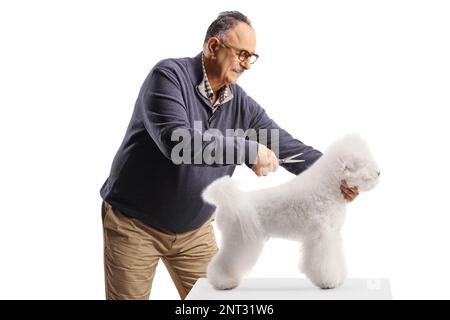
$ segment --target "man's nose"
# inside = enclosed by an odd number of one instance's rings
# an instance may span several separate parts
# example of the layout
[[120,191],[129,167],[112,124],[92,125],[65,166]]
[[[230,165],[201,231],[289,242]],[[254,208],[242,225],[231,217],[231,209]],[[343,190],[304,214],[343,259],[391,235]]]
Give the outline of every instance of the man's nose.
[[251,65],[248,58],[247,60],[246,60],[242,62],[241,63],[241,67],[245,70],[249,70],[251,67]]

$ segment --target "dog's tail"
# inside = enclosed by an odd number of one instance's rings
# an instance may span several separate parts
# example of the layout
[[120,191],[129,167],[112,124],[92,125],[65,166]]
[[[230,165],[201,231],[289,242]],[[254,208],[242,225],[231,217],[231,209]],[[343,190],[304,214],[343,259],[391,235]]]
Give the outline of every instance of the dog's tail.
[[244,239],[255,239],[260,237],[261,233],[261,226],[255,209],[246,197],[246,193],[240,190],[236,181],[232,180],[229,176],[224,176],[214,181],[203,191],[202,196],[206,202],[217,207],[217,216],[216,220],[218,226],[221,231],[229,230],[232,228],[231,224],[238,222]]

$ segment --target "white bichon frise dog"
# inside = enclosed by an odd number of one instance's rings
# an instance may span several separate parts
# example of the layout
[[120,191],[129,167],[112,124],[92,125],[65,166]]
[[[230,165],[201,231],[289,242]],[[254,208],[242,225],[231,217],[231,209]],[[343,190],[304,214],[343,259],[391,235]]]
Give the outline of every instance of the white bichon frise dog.
[[252,269],[260,254],[265,241],[270,237],[277,237],[300,241],[303,246],[303,255],[300,270],[317,286],[324,289],[335,288],[345,280],[347,272],[341,241],[341,228],[345,219],[346,203],[340,189],[341,180],[345,180],[350,187],[356,186],[360,192],[371,190],[377,183],[380,173],[365,141],[358,135],[347,135],[331,145],[322,156],[311,167],[288,182],[279,186],[248,192],[240,191],[235,181],[228,176],[220,178],[209,185],[202,194],[204,200],[217,207],[217,225],[222,235],[222,243],[218,252],[208,266],[208,279],[213,286],[219,289],[231,289],[238,286],[244,274]]

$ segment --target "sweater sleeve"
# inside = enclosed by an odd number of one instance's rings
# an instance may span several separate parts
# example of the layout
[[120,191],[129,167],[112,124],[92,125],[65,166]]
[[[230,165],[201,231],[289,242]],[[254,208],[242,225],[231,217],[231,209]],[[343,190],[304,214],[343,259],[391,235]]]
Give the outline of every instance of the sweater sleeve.
[[183,98],[180,84],[173,72],[166,68],[156,67],[151,73],[139,95],[139,102],[142,109],[143,122],[146,130],[157,145],[164,156],[176,164],[185,164],[203,166],[220,166],[242,164],[252,165],[255,161],[257,150],[257,142],[237,136],[230,137],[222,135],[218,130],[203,132],[200,128],[192,127],[188,119],[187,110]]
[[[304,153],[298,158],[306,161],[280,165],[290,172],[297,175],[305,170],[321,157],[322,153],[312,147],[307,145],[291,136],[287,131],[281,128],[268,116],[263,108],[254,100],[250,96],[246,96],[246,100],[249,107],[253,110],[253,114],[250,127],[254,129],[259,133],[264,132],[268,132],[264,136],[258,135],[258,142],[264,144],[276,154],[279,159],[282,159],[298,153]],[[260,129],[268,129],[265,131]]]

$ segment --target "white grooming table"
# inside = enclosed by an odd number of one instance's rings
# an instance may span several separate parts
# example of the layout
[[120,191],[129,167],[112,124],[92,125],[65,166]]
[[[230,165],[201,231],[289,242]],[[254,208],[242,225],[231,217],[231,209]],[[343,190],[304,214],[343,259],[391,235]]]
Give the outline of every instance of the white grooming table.
[[188,295],[186,299],[193,300],[388,300],[392,299],[390,284],[388,279],[347,279],[342,286],[334,289],[323,290],[316,287],[308,280],[303,278],[250,278],[244,279],[238,287],[231,290],[218,290],[212,287],[206,278],[201,278],[196,283]]

